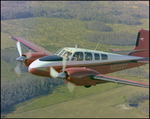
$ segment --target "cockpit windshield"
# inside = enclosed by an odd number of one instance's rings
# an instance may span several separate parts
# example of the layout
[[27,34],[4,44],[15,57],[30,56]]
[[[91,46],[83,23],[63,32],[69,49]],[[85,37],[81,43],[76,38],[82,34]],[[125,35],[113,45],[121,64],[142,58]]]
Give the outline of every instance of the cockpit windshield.
[[[68,49],[62,49],[58,51],[54,54],[59,56],[63,57],[61,56],[67,56],[65,57],[70,58],[70,56],[71,56],[73,51]],[[69,60],[69,59],[68,58],[68,60]]]

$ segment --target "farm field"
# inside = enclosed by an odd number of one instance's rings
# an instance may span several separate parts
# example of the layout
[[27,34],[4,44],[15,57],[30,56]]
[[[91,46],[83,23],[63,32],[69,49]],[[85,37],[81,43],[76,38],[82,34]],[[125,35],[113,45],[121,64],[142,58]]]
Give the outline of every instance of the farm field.
[[[63,92],[63,87],[58,89],[58,91],[54,92],[54,94],[38,99],[34,100],[34,101],[23,106],[17,108],[12,114],[9,114],[5,117],[12,118],[19,118],[23,117],[28,118],[110,118],[108,117],[115,118],[146,118],[149,116],[139,111],[139,108],[134,107],[130,107],[126,101],[127,97],[131,94],[138,91],[148,91],[148,89],[138,87],[128,86],[122,86],[120,87],[111,89],[104,91],[99,91],[90,95],[84,96],[77,98],[61,102],[47,106],[49,105],[39,108],[37,107],[36,109],[32,110],[28,110],[24,112],[19,112],[19,108],[23,110],[25,110],[31,106],[29,105],[35,106],[36,102],[47,103],[48,100],[43,100],[47,97],[52,97],[50,98],[49,99],[49,103],[58,92],[59,90],[59,94],[60,98],[65,98],[65,96]],[[81,91],[85,90],[79,87],[78,86],[75,92],[77,95],[77,91]],[[94,88],[98,87],[100,90],[101,86],[101,85],[98,85],[96,86],[97,87],[91,87]],[[101,84],[106,86],[110,85],[108,84]],[[91,89],[84,89],[86,90],[93,90]],[[111,84],[114,85],[118,85],[116,84]],[[73,95],[75,94],[71,94],[69,95]]]

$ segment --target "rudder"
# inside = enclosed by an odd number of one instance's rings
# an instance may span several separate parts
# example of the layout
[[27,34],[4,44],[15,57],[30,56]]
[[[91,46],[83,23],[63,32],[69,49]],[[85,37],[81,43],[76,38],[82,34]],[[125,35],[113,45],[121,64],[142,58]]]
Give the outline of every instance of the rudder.
[[136,45],[135,46],[133,50],[146,50],[144,51],[136,52],[131,55],[133,56],[137,56],[149,58],[149,30],[145,30],[141,29],[142,30],[139,30],[137,37]]

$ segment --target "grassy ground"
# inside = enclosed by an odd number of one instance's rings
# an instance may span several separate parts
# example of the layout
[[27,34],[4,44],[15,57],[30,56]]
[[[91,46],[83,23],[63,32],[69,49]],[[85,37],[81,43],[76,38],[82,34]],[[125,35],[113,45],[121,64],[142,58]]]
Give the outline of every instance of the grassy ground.
[[[128,86],[123,86],[109,90],[101,91],[100,91],[102,87],[103,90],[103,84],[101,85],[97,85],[96,87],[92,87],[91,89],[84,89],[87,90],[93,90],[94,88],[98,88],[96,92],[89,95],[86,95],[79,98],[75,98],[71,100],[61,101],[61,102],[50,105],[44,106],[41,108],[37,107],[36,109],[27,111],[26,112],[25,108],[33,107],[35,102],[39,105],[43,103],[50,103],[54,97],[56,101],[57,100],[67,97],[62,91],[66,91],[64,87],[60,88],[52,95],[46,96],[40,99],[38,99],[32,103],[29,104],[24,107],[22,107],[22,109],[24,108],[24,112],[19,112],[19,110],[11,114],[7,115],[7,117],[16,118],[26,117],[27,118],[57,118],[72,118],[70,117],[79,118],[77,117],[84,118],[93,118],[91,117],[100,118],[110,118],[108,117],[117,118],[141,118],[148,117],[148,115],[142,114],[144,113],[137,111],[139,110],[133,107],[129,107],[127,103],[126,102],[127,97],[132,93],[138,91],[148,91],[148,89],[138,87]],[[82,87],[77,87],[76,91],[75,93],[83,91]],[[109,86],[110,85],[104,83],[105,87]],[[69,94],[72,96],[75,94]],[[124,104],[124,107],[120,106]],[[58,95],[58,97],[57,97],[54,95]],[[117,85],[115,84],[110,84],[113,85]]]
[[[12,71],[9,69],[12,69],[12,65],[11,64],[6,62],[2,60],[1,61],[1,69],[2,67],[1,72],[1,78],[2,80],[9,79],[14,79],[18,78],[16,74]],[[8,74],[9,74],[9,75],[8,76]]]

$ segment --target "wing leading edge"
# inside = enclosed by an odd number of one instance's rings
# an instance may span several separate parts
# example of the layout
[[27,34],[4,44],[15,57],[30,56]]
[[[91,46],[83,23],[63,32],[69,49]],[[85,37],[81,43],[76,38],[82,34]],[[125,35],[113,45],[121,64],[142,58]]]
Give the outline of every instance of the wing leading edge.
[[13,36],[11,36],[9,37],[16,41],[20,41],[20,43],[29,49],[32,49],[33,51],[40,52],[44,52],[46,54],[50,55],[55,54],[47,50],[42,47],[35,44],[21,37]]
[[92,79],[97,80],[105,81],[110,82],[124,84],[129,85],[142,87],[149,88],[149,84],[147,83],[140,82],[131,80],[124,79],[110,76],[99,74],[94,76],[93,75]]

